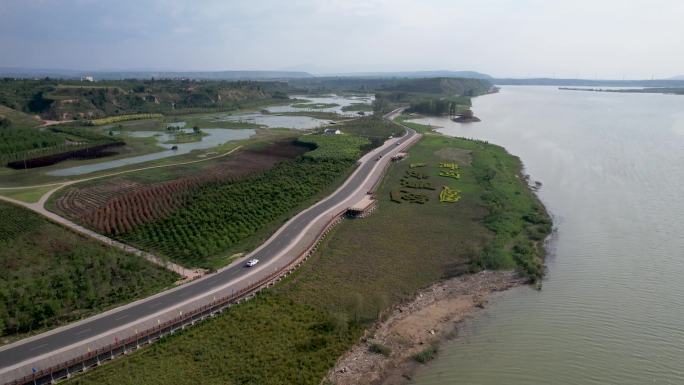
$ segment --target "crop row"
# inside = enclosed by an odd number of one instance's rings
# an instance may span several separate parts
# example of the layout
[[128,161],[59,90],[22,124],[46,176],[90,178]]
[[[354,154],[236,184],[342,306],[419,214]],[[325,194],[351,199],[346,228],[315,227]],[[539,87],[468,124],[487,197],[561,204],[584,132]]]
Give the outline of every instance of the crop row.
[[[352,163],[341,161],[317,162],[305,159],[295,161],[283,162],[271,170],[234,182],[220,182],[204,184],[187,196],[182,206],[166,217],[154,220],[129,230],[126,223],[116,223],[116,228],[125,230],[121,237],[125,240],[140,244],[186,263],[201,265],[207,257],[218,253],[253,234],[268,223],[282,216],[304,201],[312,197],[341,174]],[[117,210],[130,213],[134,211],[128,206],[119,206]]]
[[98,209],[83,218],[86,223],[101,232],[112,234],[119,234],[131,231],[135,227],[151,221],[169,216],[177,208],[182,204],[183,198],[189,194],[191,189],[197,185],[198,181],[191,179],[184,179],[155,185],[114,198]]

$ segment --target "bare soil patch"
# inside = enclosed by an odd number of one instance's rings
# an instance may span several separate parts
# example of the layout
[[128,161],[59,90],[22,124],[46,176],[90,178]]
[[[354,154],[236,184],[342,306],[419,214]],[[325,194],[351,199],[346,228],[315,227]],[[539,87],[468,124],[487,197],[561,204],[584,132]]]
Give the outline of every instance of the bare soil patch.
[[[523,284],[526,280],[519,278],[514,272],[485,271],[470,275],[465,275],[434,284],[421,292],[410,302],[396,306],[384,320],[375,324],[361,341],[338,360],[335,366],[326,377],[325,381],[338,385],[370,384],[375,385],[393,385],[409,383],[412,375],[418,364],[412,357],[427,348],[453,336],[459,323],[485,305],[492,294]],[[388,348],[389,354],[385,355],[372,352],[372,345]]]

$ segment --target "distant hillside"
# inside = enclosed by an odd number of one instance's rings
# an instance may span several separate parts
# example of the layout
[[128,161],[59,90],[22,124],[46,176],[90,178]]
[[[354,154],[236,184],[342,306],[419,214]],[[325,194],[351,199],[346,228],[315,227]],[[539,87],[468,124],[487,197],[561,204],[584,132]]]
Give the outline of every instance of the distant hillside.
[[666,79],[667,80],[684,80],[684,75],[680,75],[682,76],[676,76]]
[[0,68],[0,77],[7,77],[25,79],[43,78],[45,77],[65,79],[79,79],[85,76],[93,76],[95,80],[151,79],[184,79],[207,80],[266,80],[281,79],[310,78],[314,76],[306,72],[288,71],[91,71],[81,70],[47,69],[5,68]]
[[143,113],[175,113],[186,110],[209,109],[229,110],[270,100],[286,98],[287,85],[281,82],[251,81],[228,82],[224,81],[205,81],[201,82],[172,80],[139,80],[87,82],[59,80],[0,80],[0,104],[28,114],[38,114],[45,119],[66,120],[81,118],[90,119],[113,115]]
[[472,71],[458,71],[437,70],[433,71],[418,71],[396,72],[371,72],[347,73],[331,75],[326,76],[356,77],[385,78],[437,78],[441,77],[452,78],[461,78],[484,79],[493,79],[490,75]]

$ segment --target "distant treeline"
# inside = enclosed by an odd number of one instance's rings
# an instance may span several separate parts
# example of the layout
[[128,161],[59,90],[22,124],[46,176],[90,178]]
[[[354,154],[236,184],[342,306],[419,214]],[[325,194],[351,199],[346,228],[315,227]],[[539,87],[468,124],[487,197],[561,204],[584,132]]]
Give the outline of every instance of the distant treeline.
[[324,93],[331,92],[388,93],[433,94],[453,96],[461,95],[468,96],[476,96],[489,92],[493,85],[485,79],[438,77],[432,78],[368,78],[336,77],[334,78],[321,78],[290,80],[288,85],[302,92]]
[[460,113],[471,106],[471,99],[468,97],[458,97],[456,98],[448,98],[438,99],[434,98],[421,100],[414,102],[412,102],[408,111],[410,112],[414,112],[426,115],[433,115],[437,116],[442,115],[455,115]]
[[35,157],[28,159],[15,161],[7,163],[7,166],[14,169],[26,169],[49,166],[70,159],[94,159],[114,154],[112,152],[104,151],[107,149],[125,145],[125,142],[121,141],[116,141],[102,144],[86,146],[83,148],[62,152],[50,155]]

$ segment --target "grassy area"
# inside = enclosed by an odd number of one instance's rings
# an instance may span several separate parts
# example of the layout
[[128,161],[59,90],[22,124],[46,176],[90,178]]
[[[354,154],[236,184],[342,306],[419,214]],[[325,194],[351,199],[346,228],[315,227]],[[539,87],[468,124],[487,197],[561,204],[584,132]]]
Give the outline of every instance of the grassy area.
[[350,105],[342,107],[342,111],[355,111],[372,112],[373,110],[373,105],[368,103],[353,103]]
[[391,136],[399,136],[403,134],[404,129],[381,118],[376,116],[369,116],[346,121],[344,124],[334,127],[339,129],[345,134],[350,134],[365,138],[369,140],[370,144],[364,147],[363,150],[367,151],[380,145],[388,138]]
[[111,116],[97,119],[87,120],[86,124],[94,126],[99,126],[121,122],[126,121],[152,119],[161,118],[164,116],[161,114],[130,114],[126,115],[121,115]]
[[[116,154],[102,158],[87,160],[80,160],[72,159],[64,161],[54,165],[24,170],[16,170],[5,167],[0,167],[0,185],[3,187],[17,187],[62,182],[75,179],[80,179],[86,177],[85,175],[77,175],[66,177],[60,177],[48,175],[47,172],[70,167],[105,162],[113,160],[157,152],[163,149],[157,145],[157,139],[152,137],[144,138],[125,137],[125,146],[111,148]],[[100,174],[106,174],[127,169],[140,168],[152,164],[163,164],[162,160],[142,164],[138,164],[114,169],[105,170],[86,175],[89,177]],[[177,162],[180,157],[173,157],[165,159],[175,159]]]
[[150,295],[172,285],[179,277],[175,274],[151,264],[140,257],[124,253],[78,235],[48,221],[25,209],[0,202],[0,335],[5,335],[4,343],[15,337],[57,326],[133,300]]
[[0,190],[0,195],[11,198],[17,200],[29,203],[33,203],[38,202],[40,198],[46,193],[51,190],[57,187],[57,185],[51,185],[51,186],[28,188],[24,188],[7,190]]
[[306,116],[319,119],[338,121],[341,119],[345,119],[345,117],[341,115],[334,112],[304,110],[300,111],[292,111],[273,113],[268,113],[271,115],[296,116]]
[[[242,241],[261,231],[267,224],[275,222],[280,223],[280,219],[291,216],[302,202],[308,201],[327,188],[341,175],[346,173],[360,154],[360,147],[368,143],[365,139],[353,136],[336,136],[306,135],[301,139],[317,148],[298,160],[283,162],[265,172],[235,181],[220,181],[199,186],[183,193],[188,194],[182,206],[167,216],[138,226],[128,225],[128,220],[121,226],[117,226],[111,230],[122,239],[155,251],[187,265],[214,268],[220,267],[227,250],[230,254],[241,250],[234,250]],[[130,224],[139,222],[131,219]],[[143,210],[134,210],[142,214]]]
[[293,108],[310,109],[323,109],[337,107],[340,105],[333,103],[296,103],[291,105]]
[[[410,160],[393,164],[378,191],[379,207],[368,219],[343,221],[324,241],[318,252],[293,275],[253,301],[241,304],[214,320],[206,322],[187,332],[73,380],[77,384],[195,383],[222,384],[318,384],[340,354],[354,344],[365,328],[380,317],[389,306],[410,298],[420,289],[438,280],[491,266],[517,269],[528,274],[527,264],[517,257],[516,244],[530,242],[537,262],[543,253],[533,233],[548,234],[548,219],[542,206],[519,176],[521,163],[499,146],[429,134],[410,150]],[[427,191],[431,199],[423,204],[395,203],[390,200],[390,192],[398,186],[412,164],[425,163],[419,170],[434,184],[443,183],[461,191],[461,199],[455,203],[439,203],[439,190]],[[458,179],[439,176],[439,162],[458,163],[460,174]],[[431,347],[416,359],[427,362],[435,353]],[[290,322],[294,314],[300,322]]]
[[196,142],[201,141],[203,136],[210,135],[201,131],[196,133],[194,132],[187,133],[185,132],[176,132],[173,139],[164,143],[171,144],[176,144]]
[[419,133],[428,133],[433,131],[433,127],[430,126],[408,121],[415,118],[415,116],[407,115],[401,115],[395,119],[395,121],[408,127],[414,130]]
[[[22,128],[33,128],[41,124],[41,120],[33,116],[13,109],[3,105],[0,105],[0,119],[6,119],[6,125],[8,126]],[[1,124],[0,128],[3,127]]]
[[370,143],[367,139],[355,135],[343,134],[341,135],[308,135],[300,137],[298,141],[305,144],[310,145],[315,148],[304,155],[305,158],[318,161],[335,160],[353,161],[360,157],[362,148]]
[[75,377],[71,384],[157,384],[194,385],[199,383],[212,385],[227,384],[279,385],[290,384],[319,384],[322,373],[326,371],[353,341],[352,336],[359,332],[349,333],[324,312],[306,305],[296,303],[280,297],[266,295],[238,306],[213,322],[206,322],[185,332],[169,337],[145,350],[107,365],[84,376]]

